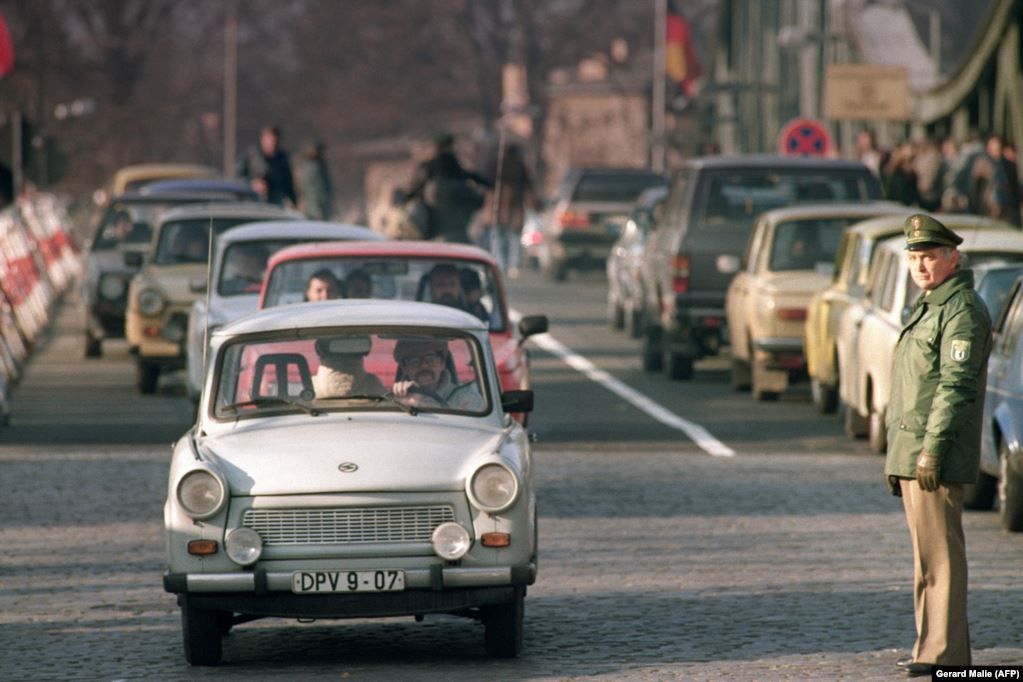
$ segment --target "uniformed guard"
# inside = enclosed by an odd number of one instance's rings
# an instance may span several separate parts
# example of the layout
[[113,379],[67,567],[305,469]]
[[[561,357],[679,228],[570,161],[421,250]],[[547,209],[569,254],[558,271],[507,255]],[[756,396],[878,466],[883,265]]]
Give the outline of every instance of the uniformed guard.
[[892,494],[902,497],[913,546],[915,573],[914,601],[917,635],[911,658],[896,663],[911,676],[930,675],[935,665],[970,666],[971,657],[967,615],[967,563],[961,517],[965,485],[976,483],[979,469],[980,434],[988,357],[991,345],[991,324],[985,305],[973,288],[973,271],[959,269],[961,238],[933,217],[916,213],[905,220],[907,258],[911,277],[923,292],[901,332],[894,354],[892,390],[887,416],[888,449],[885,473]]

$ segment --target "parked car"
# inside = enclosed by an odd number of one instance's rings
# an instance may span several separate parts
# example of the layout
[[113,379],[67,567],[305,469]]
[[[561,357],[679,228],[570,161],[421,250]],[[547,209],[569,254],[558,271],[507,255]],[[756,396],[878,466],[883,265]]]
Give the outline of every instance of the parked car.
[[688,160],[672,179],[663,220],[658,222],[647,240],[640,266],[644,296],[643,316],[645,325],[641,355],[645,371],[656,371],[665,368],[670,379],[691,379],[694,360],[718,353],[726,338],[724,305],[727,286],[740,266],[740,257],[746,245],[756,216],[767,210],[803,203],[854,202],[881,198],[880,183],[861,163],[827,159],[753,155],[701,157]]
[[1000,520],[1004,529],[1014,532],[1023,531],[1023,342],[1023,276],[1016,279],[993,323],[994,341],[988,364],[988,373],[981,440],[980,477],[967,496],[970,508],[990,510],[997,491]]
[[[920,293],[910,276],[904,250],[905,238],[898,236],[885,241],[879,247],[873,263],[866,298],[861,306],[853,304],[845,312],[839,328],[840,394],[847,411],[847,431],[853,436],[866,434],[871,449],[879,454],[886,451],[885,415],[891,390],[891,373],[894,350],[904,323],[913,304]],[[986,263],[1007,263],[1023,261],[1023,233],[1002,223],[975,216],[943,215],[942,222],[965,240],[958,248],[961,255],[961,267],[968,268]]]
[[[522,647],[524,599],[537,574],[536,500],[529,440],[524,429],[508,414],[532,409],[532,391],[501,392],[486,325],[470,313],[426,303],[348,300],[276,307],[249,315],[213,332],[211,364],[196,425],[174,445],[164,512],[167,554],[164,589],[176,595],[181,609],[185,658],[193,665],[215,665],[222,657],[222,638],[232,626],[260,617],[333,618],[401,616],[448,613],[482,619],[486,652],[495,657],[515,657]],[[335,391],[317,379],[343,366],[361,378]],[[431,377],[456,374],[459,394],[441,395],[440,383],[422,377],[427,366]],[[392,386],[410,373],[419,378],[419,392],[397,395]]]
[[220,178],[186,178],[154,181],[141,186],[138,191],[143,194],[186,193],[204,194],[217,199],[229,199],[237,201],[261,201],[261,196],[246,183],[240,181]]
[[[813,296],[808,306],[805,330],[804,348],[813,404],[823,414],[833,413],[838,409],[840,379],[837,340],[839,323],[846,308],[864,297],[872,258],[878,244],[885,239],[903,233],[902,223],[887,216],[862,221],[852,226],[844,232],[836,255],[833,278],[830,285]],[[906,207],[905,216],[911,215],[913,210]]]
[[258,309],[260,291],[269,258],[279,250],[300,243],[338,240],[343,241],[365,240],[378,242],[384,238],[366,227],[336,223],[301,220],[286,221],[268,221],[236,227],[218,237],[214,250],[211,281],[215,283],[207,292],[206,280],[198,280],[194,289],[200,295],[191,306],[188,322],[186,369],[188,394],[194,401],[198,401],[204,377],[204,355],[207,325],[211,331]]
[[[84,353],[86,357],[96,357],[102,355],[102,342],[107,339],[124,337],[128,290],[131,280],[139,271],[142,254],[148,251],[152,237],[153,226],[168,210],[177,206],[211,202],[208,195],[184,193],[164,193],[152,195],[129,192],[117,196],[109,202],[93,228],[91,237],[85,246],[85,273],[81,283],[84,320]],[[139,254],[130,264],[125,260],[127,251]]]
[[[374,243],[361,242],[297,245],[281,250],[270,259],[260,301],[260,308],[303,302],[310,279],[316,274],[332,276],[336,282],[344,283],[356,277],[368,279],[368,289],[361,294],[374,299],[439,302],[471,311],[483,320],[488,329],[501,384],[504,390],[531,388],[528,353],[523,344],[529,336],[547,331],[548,320],[545,316],[526,316],[513,326],[500,270],[491,255],[479,248],[463,245],[432,242],[387,241]],[[453,291],[446,291],[443,299],[435,296],[430,285],[431,274],[437,270],[457,271],[459,282],[448,282],[455,285]],[[466,282],[478,285],[479,298],[471,300],[465,296]]]
[[257,202],[235,203],[226,202],[175,208],[166,212],[156,225],[142,265],[143,255],[134,251],[125,254],[126,263],[142,267],[130,282],[125,322],[125,336],[135,357],[138,389],[144,394],[155,393],[161,372],[184,368],[189,311],[207,279],[210,228],[216,237],[243,223],[272,220],[301,220],[303,215],[295,211]]
[[736,390],[751,389],[754,400],[773,400],[786,391],[791,382],[804,380],[806,373],[803,345],[808,303],[813,294],[827,286],[833,273],[836,254],[843,233],[850,224],[881,214],[905,214],[905,206],[882,202],[864,202],[853,204],[815,204],[770,210],[759,217],[751,234],[740,270],[731,281],[726,293],[726,311],[731,360],[731,383]]
[[215,168],[197,164],[171,163],[147,163],[126,166],[115,172],[107,184],[105,189],[107,198],[115,197],[127,192],[135,190],[148,183],[159,180],[179,178],[214,178],[220,175],[219,171]]
[[543,214],[540,222],[542,232],[536,242],[527,246],[527,254],[536,258],[545,274],[554,281],[564,281],[570,269],[605,266],[609,252],[622,231],[639,196],[644,190],[665,185],[665,177],[649,169],[585,167],[569,170]]
[[639,272],[639,264],[647,236],[662,213],[667,191],[667,187],[655,187],[642,191],[622,232],[613,245],[607,260],[608,298],[608,316],[611,328],[622,329],[627,327],[631,338],[638,338],[642,332],[642,296]]

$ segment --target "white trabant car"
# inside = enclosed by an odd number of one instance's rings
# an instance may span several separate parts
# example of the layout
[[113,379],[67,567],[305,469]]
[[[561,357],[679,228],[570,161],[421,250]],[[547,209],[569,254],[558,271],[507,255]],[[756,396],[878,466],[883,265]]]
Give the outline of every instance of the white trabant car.
[[[910,276],[904,249],[906,239],[901,235],[881,242],[874,256],[865,300],[848,308],[839,323],[838,347],[841,381],[840,394],[846,414],[846,432],[852,437],[866,435],[871,449],[880,454],[886,451],[885,413],[890,395],[894,352],[901,330],[920,291]],[[1023,261],[1023,233],[1002,223],[975,216],[944,215],[940,221],[965,240],[958,248],[961,255],[960,268],[968,268],[986,263],[1007,263]]]
[[192,282],[191,288],[195,293],[205,294],[192,303],[188,321],[186,367],[188,396],[194,401],[198,400],[204,376],[204,345],[207,325],[215,329],[258,309],[259,297],[268,259],[276,252],[288,246],[300,243],[327,241],[382,241],[383,237],[367,227],[338,223],[303,220],[265,221],[239,226],[221,235],[215,243],[211,274],[212,287],[207,288],[205,277]]
[[163,587],[176,595],[181,609],[185,657],[193,665],[214,665],[223,657],[222,638],[233,625],[269,616],[303,619],[373,617],[451,613],[482,620],[486,652],[495,657],[514,657],[521,649],[525,593],[537,573],[536,505],[529,438],[511,414],[532,409],[532,391],[501,391],[486,328],[475,316],[449,307],[424,303],[369,300],[340,300],[274,308],[251,314],[212,333],[211,360],[196,425],[174,445],[164,512],[168,563]]

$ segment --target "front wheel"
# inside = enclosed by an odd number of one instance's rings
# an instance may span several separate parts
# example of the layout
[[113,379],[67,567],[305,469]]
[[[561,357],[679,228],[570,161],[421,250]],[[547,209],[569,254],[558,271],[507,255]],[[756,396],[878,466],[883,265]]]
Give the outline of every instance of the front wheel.
[[160,366],[142,360],[138,360],[136,365],[137,383],[139,391],[144,394],[154,394],[157,388],[160,371]]
[[878,454],[885,454],[887,447],[887,437],[884,412],[874,408],[873,404],[871,403],[868,426],[868,443],[871,450]]
[[100,357],[102,354],[102,338],[97,338],[87,331],[84,338],[84,356],[87,358]]
[[832,414],[837,410],[838,404],[838,392],[836,387],[826,384],[815,378],[811,378],[810,384],[812,400],[815,407],[820,414]]
[[858,439],[867,435],[867,420],[859,414],[855,408],[843,402],[840,407],[843,417],[843,430],[847,437],[851,439]]
[[188,663],[194,666],[213,666],[220,662],[222,655],[222,638],[230,626],[230,614],[222,611],[197,607],[192,604],[188,596],[184,595],[181,601],[181,614],[185,657]]
[[485,631],[484,640],[486,652],[491,658],[515,658],[522,650],[524,629],[523,625],[525,589],[520,587],[515,589],[515,595],[512,601],[507,603],[483,608],[482,613]]
[[1023,481],[1020,472],[1016,471],[1010,466],[1008,445],[1003,442],[999,447],[1000,473],[998,485],[1001,524],[1004,529],[1011,532],[1018,532],[1023,531]]

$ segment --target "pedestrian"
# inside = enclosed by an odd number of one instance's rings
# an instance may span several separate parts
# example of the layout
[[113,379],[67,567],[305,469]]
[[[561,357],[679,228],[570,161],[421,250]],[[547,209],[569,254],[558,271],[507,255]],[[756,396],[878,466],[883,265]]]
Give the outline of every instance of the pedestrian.
[[972,212],[990,217],[995,219],[1013,221],[1019,202],[1019,188],[1010,179],[1009,165],[1003,157],[1003,140],[998,134],[992,134],[986,137],[984,152],[976,156],[971,168],[970,183],[970,208]]
[[521,256],[521,233],[525,223],[527,210],[539,211],[539,202],[536,196],[531,175],[523,157],[521,147],[517,144],[511,143],[504,150],[496,178],[497,182],[493,197],[495,203],[493,224],[488,228],[489,248],[499,265],[509,278],[518,278]]
[[239,176],[247,180],[252,188],[267,202],[283,206],[287,200],[292,207],[298,205],[290,162],[287,153],[280,147],[280,128],[275,125],[267,125],[262,128],[258,147],[250,148],[243,157],[238,166]]
[[325,157],[325,145],[321,142],[312,142],[307,145],[303,152],[304,161],[301,172],[301,192],[302,212],[311,220],[329,220],[333,214],[333,189]]
[[913,161],[914,170],[917,180],[917,185],[920,207],[926,211],[931,212],[936,211],[940,208],[944,182],[943,174],[944,162],[943,156],[937,142],[932,139],[926,139],[920,144]]
[[860,130],[857,134],[856,142],[857,156],[860,161],[869,168],[874,175],[879,178],[881,177],[882,159],[881,152],[877,149],[876,138],[873,130]]
[[914,151],[912,143],[906,141],[893,150],[889,159],[884,167],[884,175],[883,185],[885,197],[889,200],[912,206],[919,205],[920,198],[917,186],[917,178],[914,166]]
[[991,324],[985,305],[973,288],[973,271],[959,269],[958,246],[963,239],[929,215],[915,214],[905,220],[906,248],[911,277],[923,292],[901,332],[894,354],[891,395],[886,420],[888,443],[885,476],[891,493],[902,498],[914,554],[914,604],[917,635],[911,658],[896,662],[910,676],[931,674],[934,665],[967,666],[971,664],[967,609],[967,564],[962,519],[964,486],[978,482],[980,436],[988,357],[991,344]]
[[492,187],[492,183],[481,175],[463,168],[454,152],[454,137],[446,132],[434,138],[434,155],[418,167],[411,188],[407,194],[407,201],[422,201],[428,211],[427,223],[424,238],[459,243],[471,243],[468,232],[468,226],[474,214],[483,206],[485,199],[482,189]]

